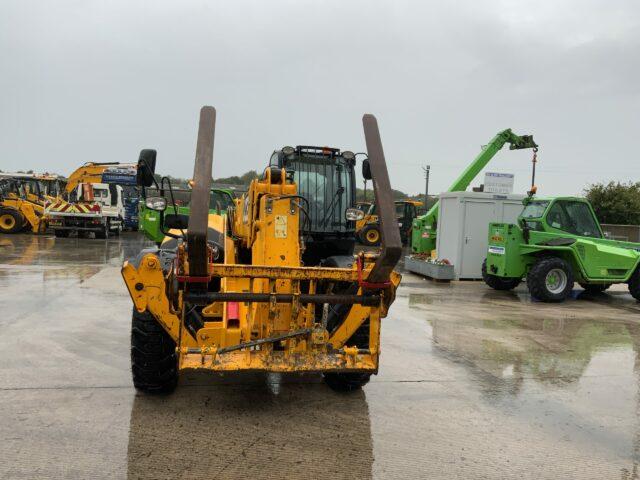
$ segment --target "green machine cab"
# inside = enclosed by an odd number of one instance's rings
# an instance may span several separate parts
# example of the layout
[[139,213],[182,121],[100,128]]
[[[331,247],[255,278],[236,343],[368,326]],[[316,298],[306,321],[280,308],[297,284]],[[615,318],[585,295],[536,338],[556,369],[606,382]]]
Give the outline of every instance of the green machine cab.
[[[158,244],[162,242],[166,235],[161,231],[160,216],[158,212],[146,206],[145,201],[139,202],[139,230],[148,238]],[[225,214],[228,208],[234,205],[232,191],[227,189],[212,189],[210,192],[209,213],[214,214]],[[165,190],[164,195],[169,201],[172,193],[176,203],[176,211],[173,211],[174,207],[170,207],[168,213],[190,216],[190,202],[191,190],[184,190],[174,189],[170,192]],[[147,191],[144,196],[151,196]]]
[[612,240],[605,237],[591,205],[586,199],[574,197],[539,198],[530,195],[523,202],[524,208],[516,224],[494,223],[489,224],[488,252],[482,270],[485,283],[496,290],[509,290],[515,288],[525,277],[531,296],[545,302],[561,302],[569,296],[576,281],[590,293],[602,292],[615,283],[627,283],[631,294],[636,300],[640,300],[640,244],[636,243]]

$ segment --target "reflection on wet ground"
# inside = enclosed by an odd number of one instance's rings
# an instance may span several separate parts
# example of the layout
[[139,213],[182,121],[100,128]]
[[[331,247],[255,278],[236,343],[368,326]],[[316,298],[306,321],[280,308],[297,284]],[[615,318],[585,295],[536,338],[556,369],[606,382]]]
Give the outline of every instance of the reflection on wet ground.
[[[128,478],[158,478],[158,474],[167,478],[370,478],[373,455],[368,407],[363,392],[343,396],[330,391],[315,377],[304,379],[241,375],[229,378],[191,375],[173,395],[165,397],[136,396],[133,402],[128,443]],[[177,439],[183,443],[178,446],[173,442]]]
[[17,235],[0,237],[0,293],[4,311],[0,321],[0,437],[0,478],[576,478],[637,478],[640,455],[639,397],[640,359],[640,306],[620,287],[607,294],[588,297],[577,288],[573,299],[561,306],[532,302],[523,285],[514,292],[495,292],[478,283],[438,284],[405,273],[396,303],[383,325],[381,371],[361,393],[340,396],[326,387],[318,376],[238,375],[218,376],[188,373],[173,396],[158,397],[137,395],[130,384],[128,349],[131,304],[118,272],[122,260],[137,253],[146,242],[134,234],[106,241]]

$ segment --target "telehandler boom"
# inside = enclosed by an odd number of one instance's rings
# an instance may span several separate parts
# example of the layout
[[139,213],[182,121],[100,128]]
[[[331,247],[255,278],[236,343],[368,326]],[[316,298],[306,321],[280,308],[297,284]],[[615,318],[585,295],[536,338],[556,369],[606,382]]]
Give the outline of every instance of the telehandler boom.
[[[354,236],[335,237],[333,233],[318,231],[330,216],[338,224],[337,207],[326,209],[325,198],[334,206],[346,191],[344,181],[336,181],[336,175],[344,175],[346,166],[356,164],[352,153],[324,147],[283,147],[281,160],[267,167],[226,215],[210,213],[209,206],[216,112],[212,106],[201,109],[189,216],[164,214],[167,204],[164,197],[146,198],[146,205],[162,213],[168,237],[160,248],[146,249],[123,265],[122,274],[134,304],[131,342],[133,383],[140,390],[150,392],[174,390],[181,369],[203,369],[213,371],[322,372],[331,388],[350,390],[362,387],[377,370],[380,351],[380,325],[394,299],[400,276],[393,270],[401,255],[401,242],[395,219],[391,189],[376,120],[371,114],[362,117],[369,159],[363,163],[363,175],[373,181],[382,230],[382,246],[378,254],[343,254],[347,240],[355,242]],[[141,185],[152,186],[155,151],[143,150],[139,166]],[[347,223],[354,223],[363,213],[355,208],[355,193],[341,212]],[[302,259],[305,252],[313,252],[306,264]],[[287,170],[287,165],[297,165],[297,171]],[[314,202],[323,202],[319,209]]]
[[[452,184],[447,191],[452,192],[464,191],[481,171],[502,148],[505,144],[509,144],[510,150],[515,150],[532,148],[536,150],[538,146],[531,135],[520,136],[513,133],[510,128],[497,133],[490,142],[482,147],[481,151],[471,163]],[[437,227],[439,208],[439,202],[437,202],[422,216],[413,220],[411,245],[413,253],[428,253],[436,249]]]

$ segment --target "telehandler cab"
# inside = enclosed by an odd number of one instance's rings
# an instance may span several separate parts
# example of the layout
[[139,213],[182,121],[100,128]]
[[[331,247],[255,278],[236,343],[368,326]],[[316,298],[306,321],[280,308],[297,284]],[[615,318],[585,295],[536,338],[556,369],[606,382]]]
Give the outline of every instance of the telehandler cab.
[[576,280],[585,290],[593,293],[602,292],[615,283],[627,283],[630,293],[636,300],[640,300],[640,244],[606,239],[589,201],[583,198],[574,197],[536,198],[531,194],[523,201],[524,207],[517,224],[491,223],[489,227],[488,252],[482,270],[484,283],[497,290],[509,290],[515,288],[526,276],[527,286],[533,297],[545,302],[561,302],[569,296]]
[[[262,177],[253,181],[248,191],[223,215],[209,213],[209,205],[216,112],[212,106],[201,109],[189,216],[164,213],[167,206],[164,197],[146,198],[146,205],[162,213],[167,238],[160,248],[147,249],[123,265],[122,274],[134,304],[131,342],[132,372],[135,388],[148,392],[173,391],[181,369],[201,369],[213,371],[321,372],[331,388],[346,390],[361,388],[377,370],[380,351],[380,323],[393,301],[401,276],[393,270],[400,257],[402,249],[393,206],[392,193],[376,119],[368,114],[362,118],[369,160],[363,161],[363,177],[372,179],[382,228],[382,245],[379,253],[353,256],[354,224],[363,213],[355,209],[354,154],[321,147],[286,147],[274,153]],[[140,185],[149,187],[154,183],[155,151],[143,150],[138,168]]]

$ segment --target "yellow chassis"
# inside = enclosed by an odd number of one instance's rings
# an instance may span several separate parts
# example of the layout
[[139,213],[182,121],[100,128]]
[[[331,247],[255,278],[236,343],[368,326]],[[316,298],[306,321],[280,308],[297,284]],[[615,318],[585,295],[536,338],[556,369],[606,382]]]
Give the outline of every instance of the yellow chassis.
[[[137,312],[149,311],[176,343],[179,369],[202,369],[218,371],[233,371],[246,370],[278,372],[348,371],[376,372],[378,368],[380,321],[386,314],[401,276],[393,271],[389,287],[380,291],[380,303],[374,306],[353,305],[344,321],[331,335],[320,325],[315,323],[315,309],[323,305],[300,304],[295,293],[290,304],[270,302],[256,303],[238,302],[240,313],[239,325],[232,324],[227,314],[226,302],[214,302],[204,307],[202,313],[206,321],[194,339],[185,326],[185,312],[175,310],[166,292],[171,279],[164,276],[158,256],[152,253],[143,256],[137,267],[128,262],[123,265],[122,274]],[[260,291],[261,282],[269,282],[269,290],[275,294],[275,282],[285,280],[291,282],[292,292],[299,291],[299,281],[306,280],[310,281],[309,292],[315,292],[317,280],[358,282],[357,268],[282,267],[210,264],[209,276],[222,278],[222,285],[235,286],[235,291]],[[369,319],[369,349],[361,349],[344,344],[367,319]],[[285,336],[304,331],[304,335],[286,337],[280,342],[267,343],[224,352],[229,348],[233,349],[244,343],[281,335]],[[274,331],[268,326],[275,323],[280,315],[291,319],[289,329]],[[372,264],[368,263],[362,273],[365,281]],[[282,350],[273,350],[276,343],[282,346]],[[177,304],[183,304],[180,298]]]

